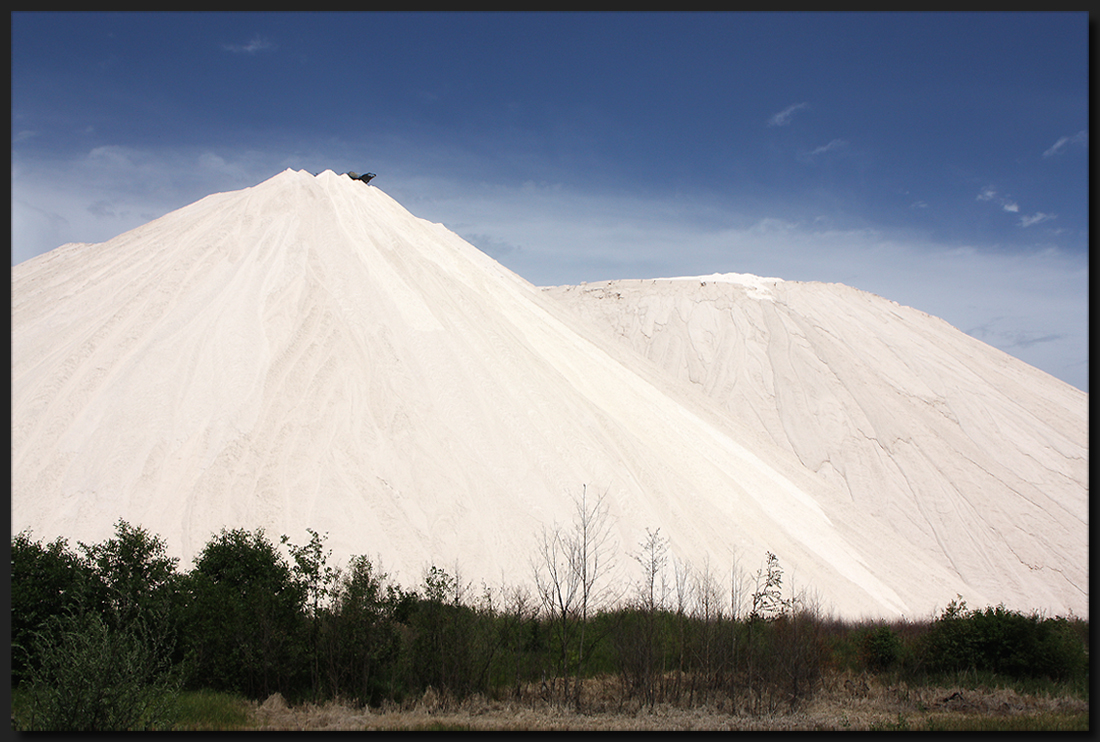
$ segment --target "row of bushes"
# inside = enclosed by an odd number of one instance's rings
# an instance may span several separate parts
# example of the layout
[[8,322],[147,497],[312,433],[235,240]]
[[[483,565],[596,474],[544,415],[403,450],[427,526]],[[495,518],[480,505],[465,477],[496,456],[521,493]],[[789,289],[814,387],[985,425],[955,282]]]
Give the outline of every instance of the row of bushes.
[[[920,624],[843,624],[828,620],[804,603],[782,597],[782,569],[772,553],[752,584],[749,608],[740,615],[709,586],[696,601],[672,604],[655,596],[652,579],[637,597],[588,612],[587,605],[556,612],[553,604],[520,588],[473,591],[448,572],[432,566],[416,589],[404,589],[364,557],[355,557],[342,569],[330,566],[322,537],[311,531],[308,544],[272,543],[262,531],[222,530],[199,553],[190,571],[180,573],[160,538],[119,520],[113,539],[71,550],[63,539],[44,545],[25,533],[11,538],[12,683],[31,699],[33,727],[57,729],[117,729],[158,727],[172,692],[182,689],[225,691],[260,700],[277,691],[290,701],[338,699],[375,706],[418,696],[430,687],[445,698],[535,693],[553,701],[581,704],[579,679],[599,675],[618,679],[624,698],[636,703],[719,704],[735,713],[764,713],[811,698],[827,668],[896,673],[912,678],[969,670],[1088,683],[1087,621],[1024,615],[999,607],[973,611],[954,601],[937,619]],[[656,534],[650,534],[650,555],[660,552]]]

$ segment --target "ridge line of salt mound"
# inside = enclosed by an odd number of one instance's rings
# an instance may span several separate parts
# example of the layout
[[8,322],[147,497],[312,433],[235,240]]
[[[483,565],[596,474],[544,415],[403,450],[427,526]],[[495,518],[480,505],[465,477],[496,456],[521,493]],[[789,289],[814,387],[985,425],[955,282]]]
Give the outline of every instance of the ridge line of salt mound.
[[720,283],[727,283],[745,288],[751,298],[772,301],[776,300],[770,289],[779,283],[783,283],[784,279],[773,277],[763,277],[752,274],[731,272],[729,273],[716,273],[708,275],[662,278],[654,279],[656,281],[679,282],[697,281],[703,284],[707,282]]
[[775,283],[784,282],[785,279],[774,277],[765,277],[747,273],[726,272],[728,273],[715,273],[707,275],[666,277],[651,279],[657,281],[675,281],[706,280],[718,282],[727,282],[734,283],[753,284],[765,281]]

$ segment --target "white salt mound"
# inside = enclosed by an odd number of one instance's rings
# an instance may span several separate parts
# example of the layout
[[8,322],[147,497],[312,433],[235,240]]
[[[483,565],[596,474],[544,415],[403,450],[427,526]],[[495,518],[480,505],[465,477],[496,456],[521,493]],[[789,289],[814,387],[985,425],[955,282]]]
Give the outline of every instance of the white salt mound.
[[729,585],[731,569],[749,576],[771,550],[784,568],[786,587],[813,592],[824,608],[842,616],[926,616],[960,594],[971,604],[1088,616],[1088,395],[926,315],[852,288],[735,274],[538,289],[439,225],[416,218],[379,189],[334,174],[286,171],[250,189],[213,195],[100,245],[67,245],[12,268],[12,532],[91,543],[111,537],[119,517],[163,537],[184,567],[220,528],[258,528],[304,544],[308,528],[326,534],[336,563],[363,553],[410,588],[433,563],[476,585],[530,585],[543,530],[572,522],[575,497],[606,493],[616,558],[607,583],[624,589],[639,576],[635,556],[649,528],[668,538],[674,559]]

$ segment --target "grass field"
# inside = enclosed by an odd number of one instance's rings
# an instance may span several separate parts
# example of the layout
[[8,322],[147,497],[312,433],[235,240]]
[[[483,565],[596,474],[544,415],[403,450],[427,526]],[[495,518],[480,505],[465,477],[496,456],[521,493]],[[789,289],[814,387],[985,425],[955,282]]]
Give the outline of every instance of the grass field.
[[[532,687],[516,698],[494,701],[477,695],[458,702],[449,701],[430,690],[414,701],[377,708],[359,708],[339,703],[289,705],[277,694],[260,703],[227,694],[204,691],[181,693],[177,699],[175,731],[463,731],[563,731],[567,730],[676,731],[740,730],[747,731],[1089,731],[1089,701],[1076,695],[967,685],[913,687],[872,676],[835,672],[827,674],[819,691],[799,708],[770,715],[737,714],[721,704],[696,704],[690,707],[657,704],[650,709],[623,701],[617,678],[586,680],[583,691],[583,712],[545,702]],[[12,701],[13,722],[25,714],[25,700],[18,691]]]
[[917,687],[887,683],[875,678],[839,673],[826,677],[823,689],[798,709],[765,716],[737,715],[718,705],[699,705],[689,708],[660,705],[645,709],[619,702],[616,679],[591,680],[584,686],[584,713],[543,702],[536,695],[498,702],[475,696],[459,703],[449,703],[430,691],[413,703],[380,709],[358,709],[335,703],[290,707],[277,695],[260,704],[247,704],[248,720],[236,728],[260,730],[367,730],[391,731],[464,730],[492,731],[583,730],[688,731],[692,730],[797,731],[1089,731],[1089,702],[1078,697],[1022,694],[1007,688]]

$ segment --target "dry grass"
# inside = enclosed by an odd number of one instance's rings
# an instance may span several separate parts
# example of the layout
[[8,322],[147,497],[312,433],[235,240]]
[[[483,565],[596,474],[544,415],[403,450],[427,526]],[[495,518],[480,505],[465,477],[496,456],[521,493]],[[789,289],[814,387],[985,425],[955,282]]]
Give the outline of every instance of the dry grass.
[[252,728],[263,730],[492,730],[515,731],[540,730],[585,730],[686,731],[690,730],[803,731],[910,729],[1025,729],[1078,727],[1088,724],[1088,702],[1070,698],[1023,696],[1007,689],[983,690],[919,687],[883,684],[874,678],[840,674],[830,676],[813,699],[796,710],[767,716],[736,715],[716,704],[689,708],[660,704],[651,709],[628,705],[617,698],[617,681],[588,681],[583,688],[585,714],[547,701],[532,693],[516,700],[494,701],[477,696],[458,702],[449,701],[430,690],[414,703],[377,709],[360,709],[337,703],[289,707],[278,694],[253,707]]

